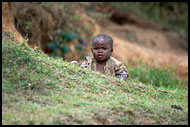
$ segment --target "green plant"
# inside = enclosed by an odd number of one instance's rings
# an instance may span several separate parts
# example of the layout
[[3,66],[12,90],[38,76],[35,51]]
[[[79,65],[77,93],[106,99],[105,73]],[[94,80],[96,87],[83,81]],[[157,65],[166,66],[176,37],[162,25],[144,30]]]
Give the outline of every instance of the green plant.
[[[64,33],[61,31],[59,31],[59,35],[58,40],[51,42],[47,44],[48,49],[50,49],[54,52],[50,53],[50,56],[55,57],[59,56],[65,58],[66,54],[72,51],[70,47],[69,48],[69,43],[75,39],[78,38],[78,34],[74,33]],[[82,57],[84,53],[81,52],[83,48],[81,44],[80,43],[81,39],[79,39],[78,43],[79,41],[79,43],[75,45],[76,50],[80,53],[78,54],[81,54]]]
[[49,9],[51,7],[51,3],[49,2],[44,2],[43,7],[47,9]]
[[110,17],[112,15],[110,13],[106,13],[98,12],[94,12],[88,11],[87,14],[92,17],[96,19],[100,19],[106,17]]
[[25,28],[28,30],[33,26],[31,25],[33,25],[31,21],[27,21],[26,24]]

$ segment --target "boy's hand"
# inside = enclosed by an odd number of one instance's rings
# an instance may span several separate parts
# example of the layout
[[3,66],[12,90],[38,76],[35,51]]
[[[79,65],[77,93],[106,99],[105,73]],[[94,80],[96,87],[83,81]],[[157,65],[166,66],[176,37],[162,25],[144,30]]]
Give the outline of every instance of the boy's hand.
[[117,76],[119,78],[121,79],[119,80],[125,80],[126,81],[128,77],[128,72],[126,71],[122,71],[124,72],[120,72]]
[[79,63],[76,61],[71,61],[70,63],[75,66],[76,65]]

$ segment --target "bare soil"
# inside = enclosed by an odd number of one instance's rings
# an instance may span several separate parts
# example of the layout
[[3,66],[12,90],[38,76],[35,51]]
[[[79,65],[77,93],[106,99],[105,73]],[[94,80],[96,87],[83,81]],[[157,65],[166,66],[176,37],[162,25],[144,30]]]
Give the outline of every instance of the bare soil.
[[14,32],[15,36],[17,37],[14,39],[18,42],[22,43],[23,42],[23,38],[20,33],[19,33],[15,27],[14,22],[14,18],[12,14],[13,13],[12,10],[12,6],[11,4],[7,2],[3,2],[2,5],[2,31],[5,31]]

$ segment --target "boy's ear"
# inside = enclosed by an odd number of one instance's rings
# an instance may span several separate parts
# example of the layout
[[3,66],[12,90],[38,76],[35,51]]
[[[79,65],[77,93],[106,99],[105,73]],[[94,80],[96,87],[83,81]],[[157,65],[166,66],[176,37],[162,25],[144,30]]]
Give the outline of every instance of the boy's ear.
[[111,54],[113,51],[113,49],[111,49]]

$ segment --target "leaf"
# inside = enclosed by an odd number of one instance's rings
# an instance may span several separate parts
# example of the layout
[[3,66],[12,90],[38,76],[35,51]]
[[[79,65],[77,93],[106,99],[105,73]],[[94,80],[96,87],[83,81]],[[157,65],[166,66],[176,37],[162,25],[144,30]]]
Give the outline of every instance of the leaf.
[[84,59],[85,58],[85,54],[83,52],[80,57],[80,58]]
[[78,34],[74,33],[73,33],[71,34],[70,35],[70,39],[71,41],[78,37]]
[[62,53],[67,53],[71,51],[71,49],[67,46],[65,46],[61,48]]
[[57,47],[56,44],[53,42],[47,44],[48,49],[53,49],[54,50],[58,49],[58,45]]
[[85,46],[87,46],[88,43],[81,39],[78,39],[79,43]]
[[62,42],[60,41],[56,41],[55,43],[58,48]]
[[53,52],[53,53],[50,54],[50,56],[55,58],[57,55],[57,54]]
[[61,31],[60,30],[60,35],[64,41],[65,37],[65,36],[63,32]]
[[70,33],[63,33],[65,34],[61,33],[60,33],[63,40],[66,40],[66,42],[69,42],[73,40],[78,37],[78,34],[74,33],[68,34]]
[[82,46],[80,44],[76,44],[75,47],[78,51],[81,51],[82,50]]

